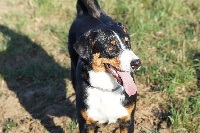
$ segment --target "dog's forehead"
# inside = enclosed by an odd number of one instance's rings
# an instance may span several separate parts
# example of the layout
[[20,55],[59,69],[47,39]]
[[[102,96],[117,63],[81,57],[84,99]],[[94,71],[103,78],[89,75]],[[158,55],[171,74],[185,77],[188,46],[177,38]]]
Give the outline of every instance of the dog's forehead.
[[114,45],[115,45],[121,48],[122,49],[130,49],[131,45],[130,44],[130,38],[128,34],[123,31],[124,30],[120,28],[116,29],[118,30],[109,28],[105,29],[101,29],[97,31],[97,34],[94,41],[99,43],[97,43],[97,45],[100,44],[103,48],[103,46]]
[[122,51],[126,49],[130,49],[129,37],[123,30],[123,29],[114,30],[111,28],[107,28],[103,29],[98,29],[95,36],[94,40],[92,42],[92,50],[94,54],[96,53],[100,53],[100,57],[111,58],[117,57]]
[[126,37],[129,38],[129,35],[125,33],[121,30],[120,32],[118,29],[118,31],[110,29],[99,29],[97,32],[97,34],[95,40],[98,41],[104,42],[110,40],[108,41],[116,39],[120,40],[119,39],[123,41]]
[[109,29],[110,30],[106,29],[101,29],[99,30],[98,30],[96,38],[96,40],[100,41],[104,41],[102,42],[109,40],[109,39],[113,39],[115,35],[113,31]]

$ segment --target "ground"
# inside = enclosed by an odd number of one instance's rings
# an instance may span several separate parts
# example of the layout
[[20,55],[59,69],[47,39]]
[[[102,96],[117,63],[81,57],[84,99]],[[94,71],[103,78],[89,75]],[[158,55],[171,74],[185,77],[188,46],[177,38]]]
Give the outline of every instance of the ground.
[[[75,17],[76,11],[75,7],[76,1],[70,0],[53,0],[50,2],[47,0],[14,0],[0,0],[0,19],[0,132],[11,133],[45,133],[49,132],[54,133],[78,133],[76,117],[75,102],[75,95],[71,84],[70,75],[70,62],[69,55],[67,51],[67,36],[70,25]],[[101,0],[101,4],[104,5],[104,9],[114,17],[127,24],[133,32],[131,32],[132,43],[138,44],[134,49],[138,55],[142,58],[143,66],[140,73],[136,77],[136,81],[138,88],[138,99],[135,117],[135,133],[148,133],[155,132],[166,133],[175,132],[179,133],[196,132],[200,129],[199,125],[199,102],[197,102],[199,97],[199,65],[200,52],[198,45],[199,33],[199,29],[198,10],[194,3],[188,3],[194,8],[190,13],[189,17],[191,21],[184,25],[181,19],[180,24],[180,28],[175,22],[171,23],[172,16],[188,21],[179,14],[178,9],[185,11],[182,7],[175,3],[173,13],[171,13],[173,3],[164,6],[171,8],[160,13],[156,11],[154,21],[163,26],[167,21],[168,28],[159,29],[160,27],[153,26],[154,22],[139,26],[137,28],[137,23],[143,24],[142,17],[140,22],[136,20],[141,17],[140,15],[130,14],[122,18],[123,14],[112,14],[114,9],[111,9],[113,0],[105,7],[105,1]],[[138,5],[139,9],[132,7],[137,14],[144,12],[148,9],[148,2],[144,3],[136,1],[134,4]],[[173,47],[168,47],[165,37],[172,43],[177,43],[179,48],[176,52]],[[188,63],[186,54],[188,53],[187,48],[193,53],[193,58],[194,62]],[[184,103],[185,112],[184,116],[187,116],[187,120],[183,119],[182,114],[178,109],[182,109],[182,105],[177,103]],[[134,16],[135,28],[130,26],[132,22],[127,20],[132,20],[130,16]],[[182,34],[189,34],[188,40],[184,40]],[[150,30],[151,26],[157,30],[146,35]],[[100,132],[108,132],[107,128],[101,127]],[[182,79],[181,75],[182,70],[185,75],[191,75]],[[164,46],[159,45],[160,41],[165,41]],[[187,27],[189,31],[180,31]],[[124,12],[130,9],[123,7]],[[171,87],[176,88],[175,90],[167,89]],[[110,125],[109,128],[113,128],[116,125]],[[149,45],[144,48],[144,43]],[[196,15],[192,12],[197,10]],[[164,18],[159,20],[160,15]],[[190,43],[191,46],[184,46]],[[170,23],[175,27],[170,27]],[[163,63],[161,59],[167,61]],[[173,62],[168,62],[169,58]],[[165,66],[170,63],[170,67]],[[151,4],[157,2],[154,0]],[[166,12],[171,15],[167,16]],[[122,3],[121,7],[125,6]],[[172,87],[171,83],[175,84]],[[194,68],[191,64],[194,64]],[[192,117],[191,119],[188,114]]]
[[[18,97],[16,97],[16,94],[8,89],[5,82],[2,81],[1,86],[1,90],[3,93],[1,99],[1,103],[0,107],[1,107],[0,115],[2,116],[0,120],[1,122],[1,126],[0,130],[11,133],[13,132],[22,133],[20,132],[26,133],[35,132],[39,133],[40,132],[63,132],[69,133],[67,132],[72,132],[77,133],[77,127],[72,119],[76,117],[75,116],[74,101],[75,97],[73,93],[69,96],[64,97],[59,99],[64,94],[58,94],[58,99],[56,99],[55,104],[45,105],[46,107],[42,108],[44,100],[37,102],[37,106],[35,110],[34,109],[34,114],[30,114],[29,109],[28,111],[21,105]],[[137,108],[135,116],[136,121],[135,122],[135,132],[138,133],[146,132],[146,133],[155,131],[157,130],[164,133],[168,133],[170,130],[167,125],[166,120],[166,114],[162,110],[159,104],[164,104],[165,100],[158,92],[153,99],[150,95],[156,92],[151,92],[149,89],[139,85],[139,90],[143,89],[145,91],[139,91],[139,95],[138,99]],[[23,96],[24,100],[29,101],[33,100],[34,94],[38,93],[44,96],[41,97],[45,97],[48,88],[41,88],[40,90],[32,91],[34,90],[29,90],[25,92],[21,92]],[[11,124],[7,126],[12,126],[12,122],[16,125],[7,131],[5,125],[5,120]],[[31,102],[25,106],[32,106],[36,104]],[[70,107],[73,111],[68,114],[69,109]],[[145,97],[141,96],[145,94]],[[38,110],[38,107],[42,109]],[[158,101],[160,102],[153,102]],[[151,97],[151,99],[148,98]]]

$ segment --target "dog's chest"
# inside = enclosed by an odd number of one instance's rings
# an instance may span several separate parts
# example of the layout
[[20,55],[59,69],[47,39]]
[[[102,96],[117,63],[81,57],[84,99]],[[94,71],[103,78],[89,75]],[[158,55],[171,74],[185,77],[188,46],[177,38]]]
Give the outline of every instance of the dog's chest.
[[87,88],[88,97],[87,98],[86,103],[88,106],[88,111],[87,109],[88,116],[99,123],[114,123],[120,118],[128,115],[128,113],[126,109],[122,104],[122,100],[123,101],[125,97],[121,93],[121,89],[118,90],[114,92],[104,92],[100,90],[94,88],[88,87],[90,88]]

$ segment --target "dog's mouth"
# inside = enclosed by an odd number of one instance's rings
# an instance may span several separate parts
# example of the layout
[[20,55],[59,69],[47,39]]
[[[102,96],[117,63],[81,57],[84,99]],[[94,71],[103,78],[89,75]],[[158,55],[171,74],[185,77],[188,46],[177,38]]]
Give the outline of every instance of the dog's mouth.
[[117,72],[121,70],[118,70],[114,67],[109,64],[104,64],[107,71],[109,73],[115,78],[120,85],[124,85],[123,84],[122,80],[119,74],[117,74],[119,73]]
[[131,76],[130,72],[120,70],[114,67],[109,64],[104,64],[107,72],[111,74],[117,81],[119,84],[123,86],[127,94],[130,96],[135,94],[137,90],[136,84],[134,82],[132,77]]

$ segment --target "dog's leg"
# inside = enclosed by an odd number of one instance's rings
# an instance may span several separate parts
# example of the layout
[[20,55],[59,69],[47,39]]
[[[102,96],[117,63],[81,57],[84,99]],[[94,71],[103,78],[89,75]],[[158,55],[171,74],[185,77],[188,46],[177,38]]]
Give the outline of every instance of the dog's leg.
[[133,133],[134,131],[134,124],[132,119],[131,119],[128,121],[120,123],[120,133]]
[[83,111],[81,111],[81,116],[83,119],[82,123],[80,124],[82,125],[78,125],[83,128],[81,130],[80,129],[81,133],[95,133],[96,123],[92,118],[88,117],[87,112]]
[[95,127],[97,126],[93,125],[89,125],[85,123],[81,123],[80,125],[79,123],[79,129],[80,133],[95,133]]
[[120,133],[128,133],[128,126],[127,126],[122,125],[124,126],[120,125]]
[[120,119],[120,133],[133,133],[134,131],[134,115],[136,107],[136,103],[134,102],[130,105],[126,106],[126,109],[128,113],[128,115],[121,118]]
[[84,133],[95,133],[95,126],[93,125],[86,125],[86,132]]

